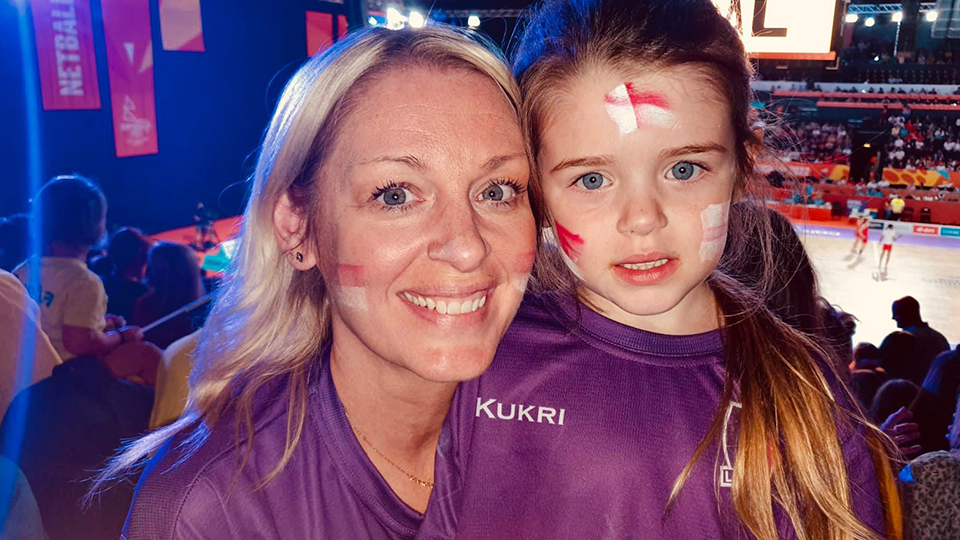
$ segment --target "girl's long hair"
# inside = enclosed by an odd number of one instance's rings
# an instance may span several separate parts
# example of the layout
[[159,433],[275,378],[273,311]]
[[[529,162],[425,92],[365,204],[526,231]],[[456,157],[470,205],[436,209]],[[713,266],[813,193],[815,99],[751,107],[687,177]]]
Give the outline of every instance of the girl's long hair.
[[[504,58],[493,46],[473,32],[434,24],[421,29],[368,28],[352,33],[329,49],[306,62],[286,85],[263,140],[239,234],[239,248],[229,267],[211,312],[199,336],[185,412],[178,421],[129,443],[95,479],[91,495],[107,482],[119,478],[145,460],[171,438],[183,432],[188,453],[202,444],[212,428],[228,414],[236,419],[239,446],[242,424],[249,439],[253,437],[253,396],[266,385],[284,378],[287,404],[287,432],[283,456],[272,471],[261,480],[260,487],[276,476],[290,459],[305,427],[308,368],[331,335],[329,301],[326,285],[318,270],[294,271],[274,237],[273,212],[280,197],[286,193],[303,216],[319,217],[319,183],[324,175],[323,166],[343,122],[353,108],[362,106],[362,86],[393,69],[464,69],[487,76],[499,86],[515,111],[519,104],[519,92]],[[317,237],[323,233],[318,223],[308,218],[303,242],[316,251]],[[366,99],[390,99],[387,95]]]
[[[780,505],[801,540],[875,539],[879,536],[863,524],[855,513],[839,435],[841,431],[856,436],[865,431],[887,507],[887,538],[901,537],[899,505],[886,453],[888,441],[857,412],[838,404],[837,392],[845,392],[844,401],[854,403],[835,372],[827,376],[834,364],[814,336],[802,332],[779,319],[767,308],[768,294],[777,289],[778,263],[774,258],[776,237],[766,211],[744,212],[745,220],[730,229],[724,260],[737,260],[739,254],[760,252],[760,275],[751,288],[733,278],[733,269],[722,264],[707,278],[722,311],[717,315],[724,330],[726,370],[722,399],[709,429],[676,482],[665,512],[669,510],[695,465],[718,440],[723,428],[723,414],[735,396],[743,404],[731,495],[740,522],[759,540],[778,538],[773,508]],[[537,152],[557,101],[574,78],[598,68],[615,69],[626,78],[646,72],[680,66],[691,67],[727,103],[736,140],[737,178],[734,195],[748,199],[762,190],[762,182],[753,165],[764,147],[750,111],[752,70],[737,32],[709,0],[546,0],[528,19],[515,51],[514,69],[523,99],[521,119],[532,159],[537,164]],[[552,250],[543,249],[534,271],[538,286],[578,293],[579,284]],[[542,201],[539,170],[531,186],[532,201]],[[548,210],[542,209],[540,226],[553,227]]]

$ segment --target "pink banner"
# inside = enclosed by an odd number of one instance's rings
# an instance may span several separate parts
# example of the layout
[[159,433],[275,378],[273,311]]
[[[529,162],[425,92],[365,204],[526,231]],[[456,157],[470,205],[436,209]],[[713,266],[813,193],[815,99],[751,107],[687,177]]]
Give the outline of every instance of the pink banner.
[[43,106],[45,110],[100,109],[100,100],[89,4],[87,0],[31,0],[31,5],[36,41]]
[[307,55],[312,56],[325,50],[333,45],[333,15],[329,13],[307,11],[306,14],[306,31]]
[[148,0],[101,0],[101,4],[106,46],[117,157],[125,157],[158,153],[153,72],[152,41]]
[[163,46],[163,50],[198,52],[205,52],[200,7],[200,0],[159,0],[159,13]]

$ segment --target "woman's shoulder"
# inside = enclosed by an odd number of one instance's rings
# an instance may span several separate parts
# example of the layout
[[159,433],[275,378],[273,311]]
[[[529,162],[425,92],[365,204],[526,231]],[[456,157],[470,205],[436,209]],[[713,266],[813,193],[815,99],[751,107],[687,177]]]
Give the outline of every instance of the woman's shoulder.
[[[182,538],[175,533],[185,522],[191,528],[219,527],[217,517],[225,513],[224,500],[229,498],[231,507],[257,495],[253,486],[268,475],[283,454],[286,440],[287,400],[282,397],[280,389],[276,388],[257,396],[253,413],[253,439],[249,438],[244,422],[234,414],[226,414],[212,428],[201,422],[171,437],[149,462],[140,479],[125,529],[127,539],[142,538]],[[205,537],[229,536],[228,531],[216,529]],[[296,448],[302,451],[303,443]]]

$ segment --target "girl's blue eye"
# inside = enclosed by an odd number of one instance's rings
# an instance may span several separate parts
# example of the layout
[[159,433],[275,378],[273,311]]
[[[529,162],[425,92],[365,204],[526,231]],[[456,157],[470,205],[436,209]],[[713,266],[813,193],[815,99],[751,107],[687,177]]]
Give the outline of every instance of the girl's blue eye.
[[683,161],[676,164],[672,167],[669,173],[669,177],[678,180],[684,181],[693,179],[699,176],[703,172],[703,168],[700,166],[690,162]]
[[576,184],[582,188],[588,190],[596,190],[609,183],[603,175],[599,173],[587,173],[577,179]]

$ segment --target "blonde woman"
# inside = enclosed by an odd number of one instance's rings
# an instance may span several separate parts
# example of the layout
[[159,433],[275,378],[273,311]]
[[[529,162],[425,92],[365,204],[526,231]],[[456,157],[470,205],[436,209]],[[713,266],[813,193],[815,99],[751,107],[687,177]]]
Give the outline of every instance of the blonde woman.
[[461,437],[455,421],[444,421],[451,407],[473,407],[476,396],[454,395],[459,381],[475,378],[486,369],[519,304],[536,247],[534,219],[526,193],[529,167],[517,118],[517,89],[499,55],[469,36],[444,26],[415,30],[368,29],[351,36],[301,68],[286,87],[264,141],[243,223],[241,248],[199,340],[186,413],[179,421],[132,444],[102,475],[109,479],[159,449],[144,473],[124,529],[127,540],[151,538],[412,538],[422,527],[445,526],[434,507],[446,505],[459,486]]

